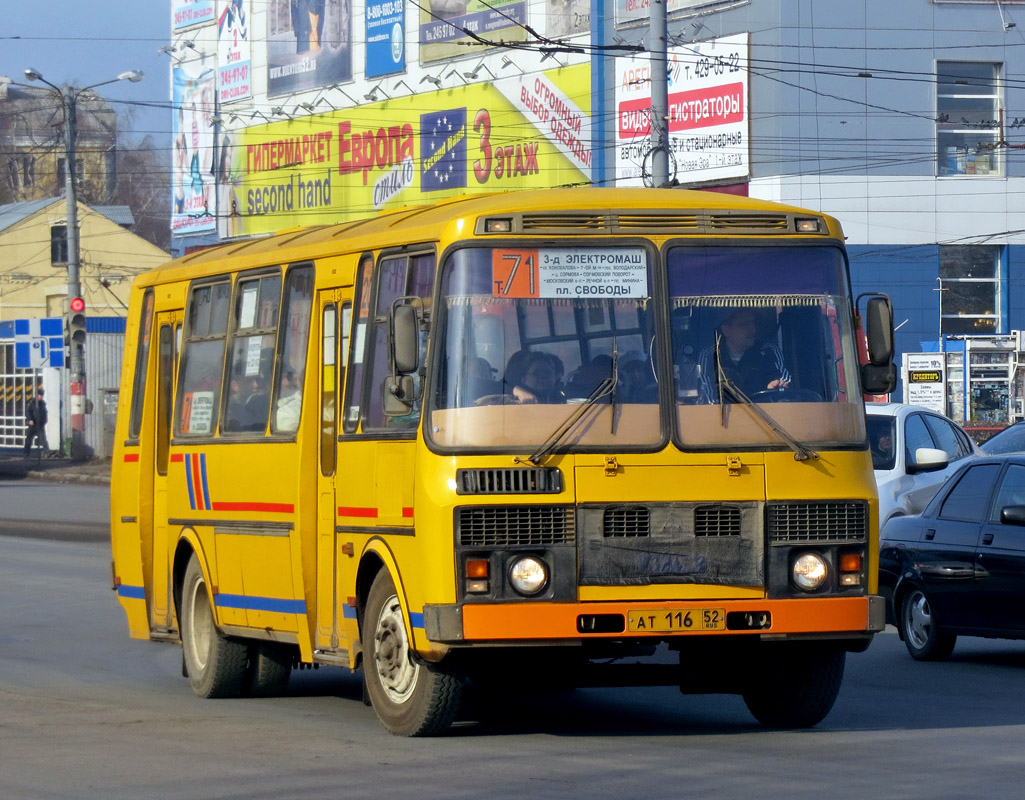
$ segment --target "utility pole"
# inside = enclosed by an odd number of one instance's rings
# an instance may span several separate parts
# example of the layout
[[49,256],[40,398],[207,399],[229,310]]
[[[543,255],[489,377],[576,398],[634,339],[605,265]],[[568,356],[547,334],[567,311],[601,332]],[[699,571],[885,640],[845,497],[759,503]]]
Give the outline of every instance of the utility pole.
[[69,87],[61,88],[46,80],[38,70],[26,69],[24,74],[28,80],[42,82],[51,88],[60,99],[64,121],[66,214],[67,260],[67,287],[68,309],[71,314],[83,313],[80,333],[71,335],[69,343],[69,367],[71,458],[76,461],[84,460],[87,454],[84,442],[86,403],[85,334],[84,317],[85,307],[83,302],[80,275],[80,247],[76,187],[76,114],[78,93],[121,80],[137,82],[143,79],[143,71],[137,70],[122,73],[114,79],[76,90]]
[[650,78],[652,107],[651,120],[652,185],[656,188],[669,186],[669,177],[668,80],[667,67],[668,63],[667,42],[668,37],[666,0],[652,0],[650,5],[651,15],[649,26]]

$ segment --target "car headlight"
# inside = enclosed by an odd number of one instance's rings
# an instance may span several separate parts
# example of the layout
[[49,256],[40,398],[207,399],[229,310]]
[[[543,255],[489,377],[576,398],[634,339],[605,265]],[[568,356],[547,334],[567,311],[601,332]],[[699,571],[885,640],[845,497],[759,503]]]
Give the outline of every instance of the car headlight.
[[509,579],[514,589],[521,594],[527,596],[534,596],[544,589],[548,581],[548,568],[544,561],[534,556],[522,556],[515,559],[510,566]]
[[821,587],[828,577],[829,571],[828,564],[822,556],[812,552],[804,552],[793,561],[791,569],[791,576],[794,583],[798,588],[807,591],[813,591]]

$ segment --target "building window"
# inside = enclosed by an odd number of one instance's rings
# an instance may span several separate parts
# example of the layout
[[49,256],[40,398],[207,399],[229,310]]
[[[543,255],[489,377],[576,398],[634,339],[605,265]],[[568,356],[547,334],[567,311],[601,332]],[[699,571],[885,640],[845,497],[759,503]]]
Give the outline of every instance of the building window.
[[[66,188],[65,158],[58,158],[57,163],[57,175],[56,179],[57,185],[57,192],[62,195]],[[76,158],[75,180],[80,184],[83,180],[84,174],[84,168],[83,159]]]
[[53,225],[50,230],[51,234],[51,264],[62,266],[68,264],[68,246],[67,225]]
[[1001,246],[968,245],[964,246],[940,246],[940,315],[943,334],[995,334],[1001,331],[1001,290],[1000,267]]
[[30,156],[25,156],[22,160],[22,168],[23,186],[27,188],[35,185],[35,158]]
[[941,176],[950,175],[1001,175],[1003,168],[1002,154],[999,146],[1002,141],[1000,64],[991,63],[939,61],[937,65],[937,174]]

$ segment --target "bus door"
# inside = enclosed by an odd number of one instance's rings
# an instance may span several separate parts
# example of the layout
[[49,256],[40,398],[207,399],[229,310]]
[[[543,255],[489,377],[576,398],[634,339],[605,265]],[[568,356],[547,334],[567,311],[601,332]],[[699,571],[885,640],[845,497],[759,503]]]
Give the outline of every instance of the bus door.
[[151,626],[156,630],[169,631],[172,624],[170,600],[170,559],[168,535],[168,466],[173,408],[173,394],[181,325],[181,311],[161,312],[156,315],[157,351],[155,405],[155,452],[153,496],[152,587]]
[[315,648],[320,651],[347,650],[346,630],[342,623],[346,595],[340,595],[339,559],[349,557],[338,552],[341,546],[336,529],[336,488],[339,406],[347,361],[351,312],[351,302],[343,299],[343,290],[331,289],[320,293],[318,304],[321,322],[320,353],[320,418],[318,488],[317,547],[317,615]]

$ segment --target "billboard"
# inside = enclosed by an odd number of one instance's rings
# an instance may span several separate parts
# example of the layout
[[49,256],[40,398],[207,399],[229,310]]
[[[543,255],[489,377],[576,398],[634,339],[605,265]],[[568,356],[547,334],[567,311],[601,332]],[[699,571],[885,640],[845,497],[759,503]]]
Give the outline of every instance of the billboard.
[[172,30],[176,31],[198,24],[212,22],[214,18],[214,0],[172,0],[171,8],[172,12]]
[[[747,178],[750,171],[748,103],[748,37],[747,33],[670,49],[668,56],[669,134],[669,178],[684,184]],[[651,58],[645,55],[616,58],[616,183],[620,186],[641,186],[650,183],[651,157]]]
[[172,127],[173,143],[171,228],[174,236],[211,231],[215,228],[214,183],[214,151],[215,77],[213,69],[203,69],[195,75],[181,66],[173,69],[173,110]]
[[365,74],[368,79],[405,71],[405,13],[403,0],[367,0],[365,16],[365,39],[366,45]]
[[220,104],[249,98],[252,93],[252,80],[249,29],[249,0],[220,0],[217,34],[218,66],[217,93]]
[[248,128],[235,143],[230,186],[224,187],[223,207],[238,209],[232,230],[238,234],[266,233],[297,225],[323,224],[365,217],[381,210],[460,194],[588,183],[591,178],[590,66],[586,64],[370,104],[361,107]]
[[425,3],[417,3],[420,9],[419,58],[424,62],[459,56],[473,55],[473,46],[482,51],[481,45],[488,43],[526,41],[528,32],[526,0],[430,0]]
[[268,0],[266,37],[267,45],[267,96],[276,96],[346,81],[352,79],[351,32],[351,0]]

